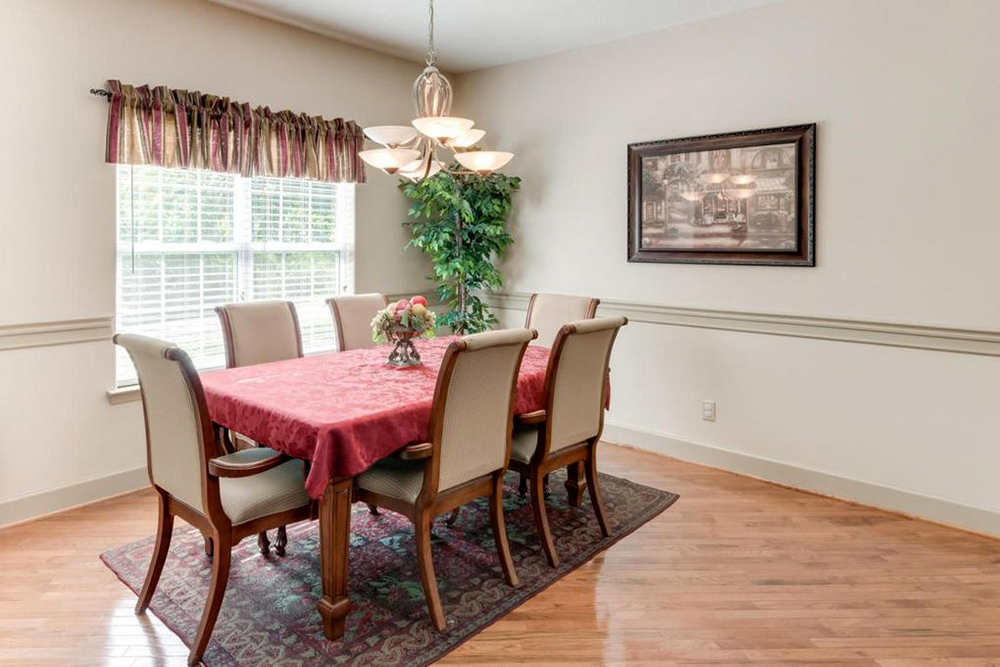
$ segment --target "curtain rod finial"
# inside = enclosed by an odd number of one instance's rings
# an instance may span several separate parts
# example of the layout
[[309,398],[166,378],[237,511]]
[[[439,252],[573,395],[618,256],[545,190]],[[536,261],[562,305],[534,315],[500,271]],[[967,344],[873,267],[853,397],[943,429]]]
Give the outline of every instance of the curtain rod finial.
[[92,88],[89,92],[93,95],[104,97],[109,99],[112,97],[112,93],[108,90],[97,88]]

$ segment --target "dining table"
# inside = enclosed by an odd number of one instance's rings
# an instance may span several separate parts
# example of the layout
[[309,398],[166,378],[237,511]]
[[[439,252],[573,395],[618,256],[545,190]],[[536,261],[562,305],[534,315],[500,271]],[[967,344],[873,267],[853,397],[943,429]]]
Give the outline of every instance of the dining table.
[[[428,439],[431,410],[439,369],[446,349],[457,337],[449,336],[416,342],[423,364],[398,368],[387,364],[390,347],[385,346],[311,355],[283,361],[205,372],[200,377],[212,422],[285,454],[306,461],[305,487],[309,495],[318,502],[322,595],[317,605],[326,637],[331,640],[342,638],[350,605],[347,588],[353,478],[379,460]],[[523,415],[543,410],[549,348],[532,345],[527,349],[520,367],[514,401],[514,414]],[[569,481],[583,487],[583,479]]]

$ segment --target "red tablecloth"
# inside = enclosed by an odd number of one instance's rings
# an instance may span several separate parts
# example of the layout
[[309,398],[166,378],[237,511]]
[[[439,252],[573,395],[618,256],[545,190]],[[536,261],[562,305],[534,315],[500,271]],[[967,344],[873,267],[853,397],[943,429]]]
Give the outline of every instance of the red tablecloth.
[[[217,423],[286,454],[313,462],[305,486],[314,499],[321,496],[331,478],[358,475],[378,460],[409,444],[426,440],[433,394],[440,364],[451,337],[416,342],[424,365],[400,370],[386,365],[388,347],[324,354],[297,359],[203,373],[201,377],[211,418]],[[542,409],[543,389],[549,349],[529,345],[521,367],[515,402],[516,414]]]

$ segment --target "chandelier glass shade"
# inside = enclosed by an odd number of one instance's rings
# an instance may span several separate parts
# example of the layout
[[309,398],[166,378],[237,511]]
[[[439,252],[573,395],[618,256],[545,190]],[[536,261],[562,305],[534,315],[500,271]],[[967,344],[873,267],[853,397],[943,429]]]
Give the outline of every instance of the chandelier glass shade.
[[415,149],[395,148],[385,148],[360,151],[358,155],[367,163],[374,167],[378,168],[389,174],[393,174],[401,168],[420,158],[421,152]]
[[453,148],[467,148],[477,143],[482,139],[486,131],[476,128],[469,130],[464,134],[449,140],[447,143],[448,147]]
[[441,117],[423,117],[414,119],[411,124],[422,134],[439,142],[443,143],[466,134],[474,126],[474,121],[462,118],[443,116]]
[[480,175],[484,175],[501,168],[507,164],[513,157],[513,153],[500,151],[470,151],[470,152],[455,153],[456,160],[465,168]]
[[364,133],[370,140],[389,148],[395,148],[412,143],[418,137],[418,132],[414,127],[406,126],[372,126],[364,129]]
[[433,176],[442,170],[443,166],[436,160],[432,160],[418,159],[406,165],[396,173],[413,181],[418,181]]
[[[485,136],[485,131],[473,128],[474,120],[450,116],[453,96],[451,84],[436,66],[436,52],[434,46],[434,0],[429,0],[429,28],[426,67],[414,82],[412,92],[416,118],[411,121],[412,126],[376,126],[365,128],[365,136],[384,148],[359,151],[358,155],[364,162],[389,174],[400,174],[416,182],[443,171],[451,175],[468,174],[486,175],[503,167],[512,159],[513,153],[500,151],[481,151],[473,147]],[[438,150],[450,152],[451,156],[442,160],[438,157]],[[447,165],[456,161],[465,169],[453,169]]]

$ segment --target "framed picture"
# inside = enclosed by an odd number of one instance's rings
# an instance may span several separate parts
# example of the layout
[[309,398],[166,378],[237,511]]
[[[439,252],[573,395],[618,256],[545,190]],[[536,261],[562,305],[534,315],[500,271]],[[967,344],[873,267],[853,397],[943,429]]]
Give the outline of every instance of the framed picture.
[[727,134],[629,144],[628,149],[628,262],[644,262],[815,266],[814,180],[816,124],[810,124]]

